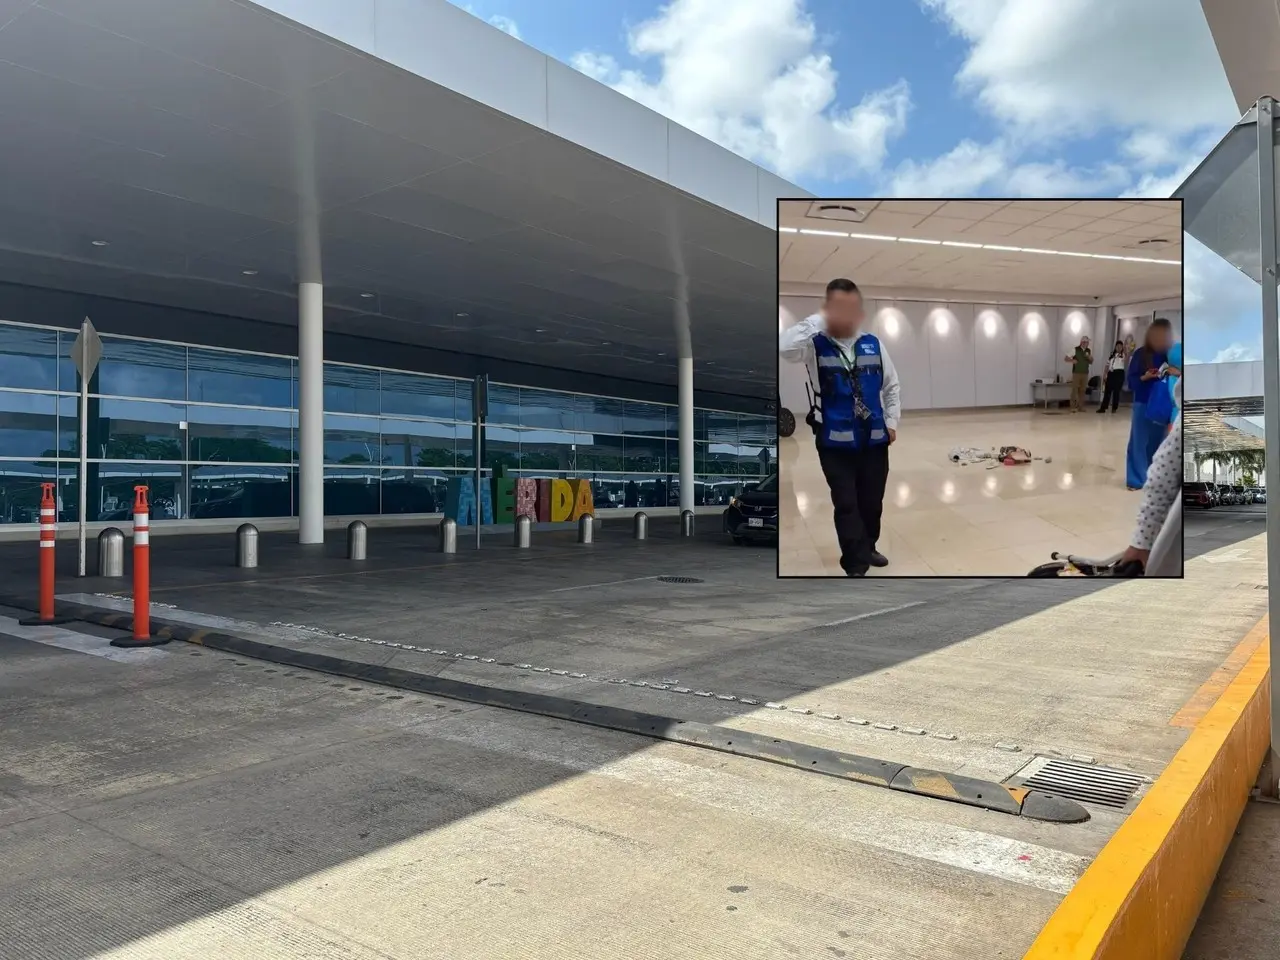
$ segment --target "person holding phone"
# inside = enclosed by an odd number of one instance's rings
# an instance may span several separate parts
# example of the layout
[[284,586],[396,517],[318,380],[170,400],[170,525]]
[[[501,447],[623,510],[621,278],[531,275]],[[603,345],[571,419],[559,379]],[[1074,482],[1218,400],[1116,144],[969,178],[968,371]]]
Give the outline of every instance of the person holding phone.
[[1072,413],[1080,412],[1083,408],[1084,401],[1087,390],[1089,374],[1093,358],[1090,346],[1090,339],[1086,336],[1081,339],[1074,351],[1073,355],[1065,357],[1066,362],[1072,364],[1071,381],[1070,407]]
[[1125,345],[1123,341],[1117,340],[1107,361],[1106,366],[1103,395],[1101,403],[1097,413],[1105,413],[1109,404],[1112,414],[1117,411],[1124,382],[1127,362]]
[[1168,354],[1173,342],[1171,323],[1165,318],[1156,318],[1147,329],[1143,346],[1135,351],[1129,365],[1127,379],[1133,398],[1130,433],[1126,456],[1126,482],[1129,490],[1140,490],[1145,486],[1152,459],[1168,432],[1170,416],[1166,399],[1172,400],[1165,380],[1169,372]]
[[781,333],[779,351],[781,359],[806,363],[809,376],[810,408],[806,421],[814,432],[820,465],[831,494],[836,532],[841,551],[840,565],[848,577],[864,577],[871,567],[886,567],[890,561],[877,549],[889,466],[889,445],[895,442],[901,412],[897,372],[879,339],[863,329],[865,314],[861,293],[851,279],[839,279],[829,282],[821,311]]

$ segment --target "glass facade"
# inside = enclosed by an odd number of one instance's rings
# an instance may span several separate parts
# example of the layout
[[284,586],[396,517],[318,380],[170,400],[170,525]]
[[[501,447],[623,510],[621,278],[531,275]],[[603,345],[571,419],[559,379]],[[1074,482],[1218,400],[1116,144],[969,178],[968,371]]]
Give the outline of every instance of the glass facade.
[[[127,521],[136,483],[150,486],[153,520],[296,516],[297,388],[294,359],[203,347],[103,336],[103,357],[90,385],[88,436],[89,520]],[[448,477],[473,473],[476,463],[470,380],[326,362],[324,393],[325,514],[333,515],[436,513],[442,511]],[[591,479],[597,509],[678,506],[678,414],[675,406],[494,383],[490,389],[489,416],[481,447],[483,468],[517,476]],[[0,321],[0,523],[37,523],[41,482],[58,483],[60,520],[78,517],[78,378],[70,356],[76,332]],[[700,505],[720,504],[776,466],[776,421],[771,416],[698,409],[695,415],[695,501]]]

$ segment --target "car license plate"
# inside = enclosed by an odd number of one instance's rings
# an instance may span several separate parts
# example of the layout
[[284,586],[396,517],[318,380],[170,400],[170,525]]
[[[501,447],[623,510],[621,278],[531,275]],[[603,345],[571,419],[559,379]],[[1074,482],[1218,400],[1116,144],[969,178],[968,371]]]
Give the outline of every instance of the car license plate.
[[748,527],[758,528],[763,527],[763,518],[748,518]]

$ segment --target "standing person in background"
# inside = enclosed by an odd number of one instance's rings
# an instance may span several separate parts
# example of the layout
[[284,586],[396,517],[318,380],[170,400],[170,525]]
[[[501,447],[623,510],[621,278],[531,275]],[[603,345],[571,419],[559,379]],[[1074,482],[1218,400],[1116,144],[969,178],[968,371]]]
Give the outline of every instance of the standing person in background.
[[806,363],[809,376],[810,410],[806,420],[815,433],[819,461],[831,494],[836,532],[841,551],[840,565],[848,577],[864,577],[871,567],[886,567],[890,561],[877,550],[889,465],[888,448],[896,439],[900,413],[899,384],[896,371],[878,338],[862,330],[865,314],[861,293],[851,280],[839,279],[829,282],[821,311],[781,333],[779,352],[783,360]]
[[1101,414],[1105,412],[1109,403],[1112,414],[1117,411],[1125,378],[1126,360],[1126,351],[1123,341],[1117,340],[1107,362],[1104,377],[1104,390],[1101,404],[1097,412]]
[[1089,337],[1082,338],[1075,349],[1074,354],[1065,358],[1067,362],[1072,364],[1071,397],[1071,412],[1078,412],[1082,411],[1087,388],[1092,358]]
[[1163,381],[1168,371],[1168,352],[1172,346],[1172,331],[1170,322],[1163,318],[1156,318],[1147,329],[1143,345],[1135,351],[1128,367],[1128,385],[1133,395],[1131,427],[1126,457],[1126,479],[1128,490],[1140,490],[1145,484],[1152,458],[1168,431],[1167,414],[1158,422],[1149,417],[1147,409],[1155,390],[1168,391],[1168,386]]

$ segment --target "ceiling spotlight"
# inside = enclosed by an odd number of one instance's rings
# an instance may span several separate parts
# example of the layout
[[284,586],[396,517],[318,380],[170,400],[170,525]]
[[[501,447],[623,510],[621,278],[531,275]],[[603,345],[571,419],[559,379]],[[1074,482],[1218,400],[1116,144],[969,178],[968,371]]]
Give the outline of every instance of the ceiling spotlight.
[[465,312],[460,312],[456,314],[456,318],[468,318],[469,314]]
[[258,275],[259,271],[255,269],[246,269],[241,271],[244,276],[254,276]]
[[96,247],[105,247],[109,245],[109,241],[104,240],[100,239],[91,240],[91,244]]
[[535,332],[538,333],[546,333],[545,328],[536,328]]
[[370,292],[364,292],[360,294],[361,298],[370,299],[375,297],[375,294]]

